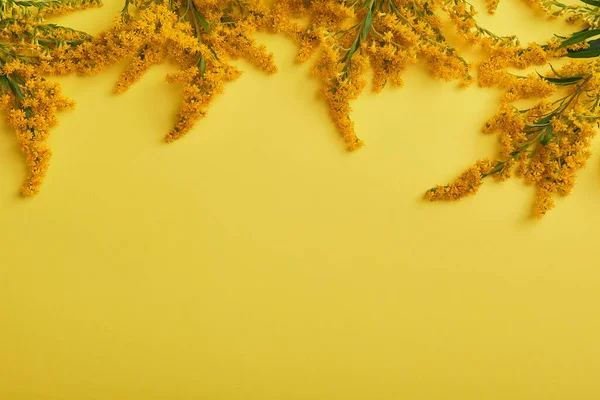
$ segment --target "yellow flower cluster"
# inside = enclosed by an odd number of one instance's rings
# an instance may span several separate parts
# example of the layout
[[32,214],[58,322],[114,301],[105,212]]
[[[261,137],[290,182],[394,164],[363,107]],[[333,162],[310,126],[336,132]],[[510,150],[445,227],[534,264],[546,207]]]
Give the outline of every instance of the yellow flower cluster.
[[[600,120],[600,61],[574,60],[544,77],[534,74],[524,77],[506,78],[501,84],[507,89],[497,113],[484,125],[484,132],[491,133],[498,132],[501,145],[500,157],[495,162],[478,163],[459,177],[455,183],[433,189],[426,193],[426,198],[433,200],[456,200],[474,193],[481,183],[481,179],[487,176],[493,176],[499,179],[508,179],[513,173],[538,189],[533,211],[535,216],[542,217],[554,206],[553,198],[555,194],[568,195],[573,187],[577,171],[583,167],[590,156],[590,143],[596,132],[595,128]],[[534,97],[541,98],[536,105],[528,109],[518,109],[512,105],[515,100]],[[566,94],[555,101],[551,96],[556,93],[557,85],[566,89]]]
[[48,66],[49,71],[55,73],[66,73],[74,71],[83,74],[92,74],[124,59],[134,58],[116,83],[116,92],[123,92],[138,80],[151,66],[167,60],[180,66],[180,71],[167,77],[167,81],[183,85],[183,101],[174,129],[165,136],[168,142],[181,137],[193,127],[194,123],[206,114],[206,109],[215,96],[223,91],[223,84],[240,76],[240,70],[229,64],[227,60],[243,57],[269,74],[277,71],[272,55],[263,46],[257,45],[252,37],[253,33],[265,25],[268,11],[256,0],[237,1],[211,0],[162,0],[150,2],[142,0],[132,0],[126,2],[121,19],[117,20],[112,27],[91,41],[72,49],[58,49],[51,55],[60,62]]
[[49,15],[63,14],[92,7],[96,7],[102,4],[100,0],[2,0],[0,3],[0,20],[10,20],[14,19],[20,21],[31,21],[32,18],[40,20]]
[[57,124],[57,113],[67,108],[73,107],[74,103],[62,95],[59,85],[47,80],[41,75],[44,71],[43,66],[52,66],[58,68],[51,54],[56,51],[74,48],[90,39],[88,35],[82,32],[45,22],[44,16],[57,13],[63,13],[98,5],[98,0],[43,0],[31,1],[3,0],[0,4],[0,108],[6,113],[8,125],[14,129],[20,148],[26,159],[28,174],[21,191],[26,196],[37,194],[49,165],[51,152],[46,143],[51,128]]
[[467,196],[475,194],[478,191],[483,179],[492,168],[492,164],[489,160],[485,159],[477,162],[475,165],[464,172],[452,183],[444,186],[438,186],[427,191],[425,195],[426,199],[433,201],[438,200],[455,200]]
[[[478,45],[487,50],[491,50],[499,48],[504,49],[510,48],[515,49],[519,44],[518,38],[514,35],[508,36],[499,36],[478,24],[475,18],[477,12],[473,5],[465,0],[445,0],[443,4],[443,9],[448,15],[450,19],[457,29],[458,34],[466,40],[470,45]],[[488,11],[493,13],[497,4],[497,0],[492,0],[488,2]]]
[[[115,92],[123,92],[140,79],[153,65],[168,61],[179,65],[178,71],[166,77],[166,81],[183,86],[183,100],[174,127],[166,136],[167,141],[176,140],[190,131],[198,120],[204,117],[214,97],[223,92],[225,82],[235,80],[241,72],[228,61],[243,57],[268,74],[276,72],[273,56],[252,38],[260,28],[284,33],[300,44],[297,61],[304,62],[318,52],[313,72],[322,82],[321,93],[336,127],[350,151],[364,146],[355,132],[350,103],[364,91],[368,69],[373,71],[373,91],[380,92],[390,80],[396,86],[403,85],[402,74],[409,65],[424,61],[434,77],[447,81],[458,80],[465,85],[471,81],[470,66],[445,39],[440,13],[446,14],[464,41],[488,51],[489,57],[479,65],[478,81],[481,86],[497,86],[505,90],[498,112],[483,126],[486,133],[498,133],[501,149],[496,160],[480,160],[450,184],[433,188],[424,195],[428,200],[454,200],[476,193],[487,176],[503,180],[515,175],[538,188],[534,212],[539,218],[552,208],[554,194],[568,195],[574,184],[576,174],[590,156],[589,146],[600,118],[600,61],[573,61],[543,76],[536,73],[521,77],[507,71],[511,68],[523,69],[565,56],[577,58],[600,56],[600,44],[586,39],[596,36],[599,18],[588,6],[567,6],[554,0],[529,0],[533,4],[556,15],[569,14],[570,18],[587,22],[590,28],[565,39],[556,38],[543,45],[531,44],[522,49],[514,36],[499,37],[476,23],[476,10],[465,0],[277,0],[269,9],[258,0],[126,0],[122,13],[110,28],[93,38],[83,32],[44,22],[44,16],[100,5],[99,0],[2,0],[0,4],[0,108],[6,112],[8,124],[14,129],[28,166],[28,176],[22,190],[26,196],[37,193],[48,168],[51,153],[46,144],[50,128],[57,123],[56,113],[74,105],[62,95],[59,86],[46,80],[42,75],[93,74],[123,60],[132,60],[115,84]],[[528,110],[514,107],[516,100],[538,98],[539,102]],[[489,0],[488,7],[493,12],[498,0]],[[567,94],[555,100],[559,87]]]
[[[510,178],[513,174],[524,179],[527,183],[537,187],[537,194],[533,209],[534,216],[541,217],[554,206],[553,195],[557,194],[567,195],[574,185],[576,172],[583,167],[590,155],[589,146],[600,117],[598,106],[600,102],[600,63],[596,58],[600,53],[597,42],[585,40],[596,35],[599,22],[597,8],[586,5],[567,5],[551,0],[532,1],[530,5],[543,9],[554,17],[566,14],[571,22],[578,21],[587,22],[589,29],[575,33],[568,38],[556,38],[543,45],[531,44],[524,48],[511,47],[493,48],[488,59],[479,65],[479,85],[484,86],[497,86],[505,90],[501,104],[496,114],[485,124],[483,131],[487,133],[499,133],[501,148],[499,158],[482,170],[480,162],[464,173],[452,184],[435,188],[427,192],[425,196],[431,200],[456,200],[474,193],[484,177],[491,176],[501,180]],[[510,68],[524,69],[533,66],[546,64],[553,59],[567,56],[575,59],[558,70],[552,69],[545,77],[536,73],[524,77],[509,72]],[[539,98],[538,104],[528,109],[518,109],[512,104],[518,99]],[[559,87],[567,94],[555,100]]]
[[50,127],[56,123],[55,113],[73,104],[61,95],[58,86],[43,79],[41,75],[62,75],[72,73],[91,75],[125,59],[133,59],[116,83],[116,92],[123,92],[139,79],[152,65],[168,60],[180,66],[179,72],[167,76],[167,81],[183,85],[183,101],[174,127],[166,136],[167,141],[178,139],[190,130],[196,121],[206,115],[206,109],[216,95],[222,92],[224,83],[238,77],[241,72],[227,61],[242,57],[268,73],[277,72],[272,55],[262,46],[256,44],[251,35],[259,29],[271,25],[268,10],[257,0],[126,0],[122,14],[111,27],[94,38],[82,32],[44,22],[45,15],[69,12],[101,4],[99,0],[3,0],[0,4],[0,61],[2,85],[2,108],[8,112],[10,125],[14,127],[29,166],[29,177],[22,190],[26,196],[37,193],[48,166],[50,151],[44,144]]
[[42,0],[41,3],[46,2],[47,6],[40,8],[38,13],[42,16],[47,17],[51,15],[60,15],[69,13],[75,11],[88,9],[89,8],[101,6],[102,4],[101,0],[64,0],[46,1]]
[[[301,45],[297,59],[301,62],[306,60],[320,48],[321,52],[313,71],[322,81],[322,94],[328,106],[335,125],[350,150],[359,149],[364,143],[357,137],[350,115],[350,102],[359,96],[365,85],[364,77],[369,67],[374,71],[373,88],[377,93],[390,81],[398,86],[402,85],[401,75],[408,65],[414,64],[420,59],[425,61],[434,77],[447,81],[460,80],[464,85],[470,81],[469,65],[446,40],[442,30],[442,22],[437,11],[447,12],[458,31],[469,43],[478,44],[485,48],[511,47],[517,44],[515,37],[500,37],[481,27],[474,20],[475,10],[463,0],[370,0],[350,1],[316,0],[308,2],[299,0],[277,0],[271,11],[271,29],[288,35]],[[309,19],[308,27],[296,22],[300,19]]]
[[[60,86],[37,75],[32,65],[17,60],[5,64],[2,68],[0,79],[3,85],[0,108],[7,113],[7,124],[14,129],[21,149],[26,158],[28,170],[28,177],[22,188],[22,193],[28,196],[38,193],[42,181],[47,171],[51,152],[45,143],[48,137],[50,128],[57,124],[56,112],[75,106],[73,102],[62,95]],[[20,86],[15,95],[9,88],[15,88]]]

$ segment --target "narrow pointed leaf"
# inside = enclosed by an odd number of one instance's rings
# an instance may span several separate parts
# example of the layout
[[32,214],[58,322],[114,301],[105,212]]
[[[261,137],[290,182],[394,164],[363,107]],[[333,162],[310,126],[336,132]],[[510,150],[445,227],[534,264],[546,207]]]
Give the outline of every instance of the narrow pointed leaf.
[[552,125],[548,125],[548,126],[545,133],[544,133],[540,139],[540,143],[543,145],[547,145],[549,143],[553,136],[553,132]]
[[370,7],[366,16],[365,22],[361,36],[363,41],[366,39],[371,28],[373,20],[373,7]]
[[538,73],[539,76],[543,79],[558,86],[565,86],[573,84],[579,82],[579,81],[584,78],[582,76],[564,77],[560,78],[546,77]]
[[600,29],[593,29],[575,33],[573,34],[567,39],[560,44],[559,48],[563,48],[569,46],[579,43],[591,37],[600,35]]
[[578,0],[586,4],[591,5],[595,7],[600,7],[600,1],[594,0]]
[[206,20],[198,11],[194,10],[194,12],[198,20],[206,33],[209,33],[210,31],[210,27],[207,21]]
[[600,39],[596,39],[588,42],[590,47],[586,48],[568,52],[567,57],[574,58],[589,58],[596,57],[600,55]]

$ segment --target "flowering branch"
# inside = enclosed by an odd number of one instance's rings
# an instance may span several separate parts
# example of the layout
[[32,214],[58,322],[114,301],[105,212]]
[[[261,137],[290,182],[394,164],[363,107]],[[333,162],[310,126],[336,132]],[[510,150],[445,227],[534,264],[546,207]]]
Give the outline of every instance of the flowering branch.
[[14,129],[22,152],[26,158],[28,170],[27,178],[22,188],[22,193],[27,196],[37,194],[49,165],[51,152],[46,143],[51,127],[57,124],[57,112],[73,106],[73,102],[62,95],[59,85],[45,79],[42,74],[48,71],[48,67],[57,68],[57,60],[53,57],[54,51],[64,51],[75,48],[92,39],[86,33],[58,25],[46,23],[44,17],[50,14],[62,13],[99,5],[100,1],[92,0],[0,0],[0,107],[7,115],[7,124]]
[[[441,29],[443,24],[437,13],[441,11],[448,14],[462,37],[471,44],[477,44],[487,49],[517,45],[516,37],[501,37],[478,25],[475,20],[476,11],[473,6],[463,0],[350,0],[336,2],[321,0],[306,2],[294,0],[278,0],[272,10],[272,30],[285,33],[301,44],[297,59],[302,62],[310,58],[318,49],[322,50],[312,72],[321,79],[322,85],[321,93],[326,102],[335,125],[350,150],[359,149],[364,143],[357,137],[350,115],[351,111],[350,102],[360,95],[366,84],[364,77],[369,66],[374,72],[373,89],[379,93],[389,80],[398,87],[402,85],[401,75],[409,64],[414,64],[420,59],[424,60],[435,77],[447,81],[458,80],[465,84],[470,83],[469,65],[447,41]],[[307,17],[311,20],[305,29],[294,20]]]

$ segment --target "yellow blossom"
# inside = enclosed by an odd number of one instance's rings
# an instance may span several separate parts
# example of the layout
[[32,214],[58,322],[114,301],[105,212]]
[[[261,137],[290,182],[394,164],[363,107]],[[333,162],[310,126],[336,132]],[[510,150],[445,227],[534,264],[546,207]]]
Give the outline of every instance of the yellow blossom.
[[[575,60],[544,76],[535,74],[525,77],[509,74],[502,77],[499,84],[507,89],[497,113],[484,125],[484,132],[499,134],[501,149],[498,159],[483,169],[480,163],[465,172],[453,184],[438,187],[426,193],[426,197],[431,200],[454,200],[474,193],[481,184],[484,177],[493,176],[501,180],[509,178],[514,170],[516,176],[524,178],[525,182],[538,188],[533,210],[534,215],[540,218],[554,207],[553,195],[568,195],[574,186],[576,173],[585,166],[591,154],[590,147],[600,116],[597,109],[600,102],[600,71],[597,61],[581,61]],[[515,100],[538,96],[539,102],[531,108],[520,110],[511,104]],[[556,91],[556,83],[566,88],[566,94],[554,101],[548,100]]]
[[[364,75],[370,67],[373,72],[373,91],[380,92],[389,81],[400,87],[403,83],[401,77],[407,66],[423,59],[434,77],[447,81],[458,80],[463,86],[470,83],[469,65],[446,40],[442,30],[442,20],[438,15],[438,10],[447,13],[456,24],[460,34],[469,41],[473,40],[489,49],[515,45],[515,39],[497,36],[476,24],[473,11],[464,0],[450,0],[442,2],[391,0],[367,0],[355,2],[340,2],[329,0],[317,0],[308,2],[297,0],[277,0],[271,9],[268,25],[272,31],[285,33],[301,46],[296,60],[303,62],[319,49],[320,53],[313,69],[314,74],[321,78],[322,85],[321,94],[328,106],[333,122],[349,150],[359,149],[364,144],[356,135],[350,115],[351,109],[350,102],[359,96],[365,85]],[[306,26],[297,20],[309,20]]]

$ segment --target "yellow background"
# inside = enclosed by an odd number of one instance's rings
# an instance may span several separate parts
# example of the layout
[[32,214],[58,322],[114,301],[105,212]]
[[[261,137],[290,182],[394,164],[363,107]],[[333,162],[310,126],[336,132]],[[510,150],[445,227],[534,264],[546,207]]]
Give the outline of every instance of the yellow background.
[[[316,96],[318,82],[309,76],[309,65],[294,65],[295,46],[285,38],[259,35],[275,53],[281,73],[268,77],[243,62],[236,63],[247,72],[216,100],[207,117],[184,139],[169,146],[162,142],[179,104],[179,89],[162,81],[171,66],[156,67],[126,94],[117,97],[110,92],[122,65],[93,78],[60,78],[66,94],[79,101],[76,111],[63,113],[50,141],[55,156],[41,196],[25,200],[16,195],[24,176],[24,163],[12,133],[3,127],[0,141],[0,400],[189,400],[472,399],[600,399],[600,265],[597,252],[600,241],[600,154],[597,150],[572,193],[540,223],[529,219],[533,190],[516,181],[486,184],[477,196],[454,204],[423,202],[421,193],[434,184],[447,182],[478,158],[494,155],[497,139],[479,133],[479,127],[498,105],[499,91],[474,87],[463,89],[430,79],[421,65],[408,69],[404,89],[387,88],[379,97],[368,93],[355,103],[354,120],[368,147],[348,155]],[[503,0],[497,17],[481,16],[486,25],[502,33],[519,33],[527,42],[574,30],[558,22],[550,23],[517,0]],[[62,22],[96,33],[109,25],[123,3],[109,0],[104,8],[62,18]]]

